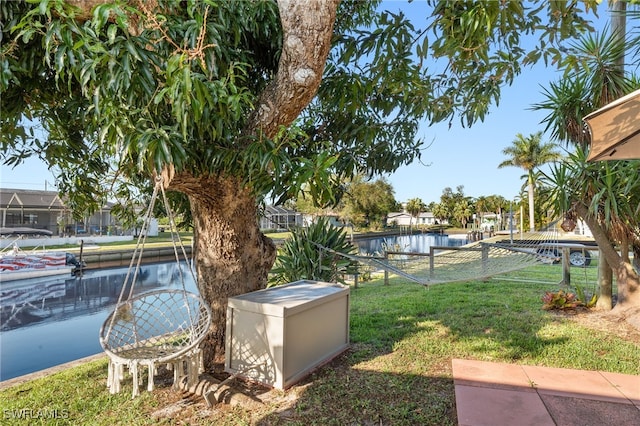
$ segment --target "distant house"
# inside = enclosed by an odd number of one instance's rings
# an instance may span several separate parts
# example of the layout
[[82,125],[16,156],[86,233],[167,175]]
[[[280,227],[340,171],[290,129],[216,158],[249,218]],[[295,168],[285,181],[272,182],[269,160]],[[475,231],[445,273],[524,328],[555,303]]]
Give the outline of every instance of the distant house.
[[81,234],[102,235],[118,228],[117,223],[110,213],[113,204],[109,203],[92,215],[84,218],[80,221],[75,221],[71,212],[60,195],[55,191],[31,190],[22,189],[0,188],[0,225],[4,228],[26,227],[51,231],[55,235],[77,235]]
[[484,231],[496,231],[501,229],[502,221],[502,215],[491,212],[483,212],[478,215],[479,224],[479,228]]
[[321,217],[325,219],[329,225],[336,227],[349,227],[353,226],[346,222],[341,220],[339,214],[332,212],[325,212],[321,214],[303,214],[303,226],[307,227],[316,222]]
[[265,230],[286,231],[294,227],[301,226],[303,225],[303,217],[301,213],[278,206],[266,206],[264,211],[261,215],[259,225],[261,230]]
[[446,224],[449,222],[445,220],[441,221],[434,216],[432,212],[421,212],[417,218],[413,216],[407,212],[392,212],[387,215],[387,224],[391,226],[393,225],[400,226],[421,225],[428,226],[440,224]]
[[394,225],[399,226],[408,226],[411,224],[415,224],[415,220],[409,213],[403,212],[392,212],[387,214],[387,225],[392,226]]

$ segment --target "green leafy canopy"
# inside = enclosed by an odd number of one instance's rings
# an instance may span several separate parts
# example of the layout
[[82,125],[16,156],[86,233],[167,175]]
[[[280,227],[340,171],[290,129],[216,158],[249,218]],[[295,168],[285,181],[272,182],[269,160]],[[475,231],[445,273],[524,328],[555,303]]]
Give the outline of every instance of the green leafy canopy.
[[[268,139],[248,123],[262,93],[277,72],[282,44],[282,33],[276,1],[187,1],[159,0],[157,9],[149,10],[145,2],[116,1],[99,5],[90,16],[81,17],[79,9],[62,0],[1,2],[0,92],[2,162],[12,165],[33,154],[42,157],[58,173],[59,185],[82,205],[95,206],[96,193],[112,191],[123,195],[168,164],[191,175],[237,175],[259,197],[270,195],[280,202],[297,195],[306,181],[315,199],[336,203],[339,192],[333,191],[345,177],[389,173],[421,156],[421,140],[415,137],[421,121],[437,122],[459,115],[466,125],[483,118],[491,104],[498,102],[500,87],[513,81],[523,63],[532,63],[541,58],[556,60],[558,43],[589,27],[583,17],[597,2],[584,2],[584,11],[575,3],[537,2],[528,7],[516,2],[429,2],[423,13],[430,18],[427,29],[416,28],[402,12],[383,11],[386,5],[378,2],[341,1],[334,30],[333,44],[318,94],[294,125]],[[528,51],[522,48],[519,33],[542,33],[539,45]],[[32,132],[33,123],[41,124],[43,132]]]

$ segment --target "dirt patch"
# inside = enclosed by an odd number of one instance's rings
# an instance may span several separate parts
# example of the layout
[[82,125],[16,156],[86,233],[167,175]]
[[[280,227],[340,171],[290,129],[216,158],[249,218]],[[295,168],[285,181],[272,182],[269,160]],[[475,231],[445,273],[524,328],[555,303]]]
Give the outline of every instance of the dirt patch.
[[[412,419],[414,424],[429,424],[452,425],[456,423],[455,398],[449,362],[433,366],[433,374],[417,375],[405,378],[371,368],[353,368],[353,362],[349,351],[333,360],[326,367],[313,373],[285,391],[268,388],[235,378],[231,383],[235,389],[243,391],[253,399],[261,401],[249,408],[242,405],[219,403],[210,408],[202,396],[173,389],[170,385],[159,387],[154,391],[154,403],[145,414],[159,424],[185,425],[189,424],[214,425],[248,424],[261,426],[291,424],[322,424],[333,418],[336,424],[353,424],[349,419],[357,418],[359,424],[392,424],[405,416]],[[215,372],[216,380],[225,380],[225,373]],[[384,413],[379,408],[383,407],[395,407]],[[430,405],[426,406],[424,401],[429,401]],[[408,385],[412,390],[405,389]]]
[[633,343],[640,344],[640,308],[632,309],[620,312],[614,311],[601,311],[584,308],[579,308],[574,310],[554,311],[555,315],[568,319],[588,328],[604,333],[616,336]]
[[[245,412],[239,416],[243,418],[259,419],[266,416],[270,412],[281,407],[281,411],[287,408],[287,404],[292,405],[295,401],[295,392],[283,392],[238,379],[233,380],[232,384],[234,389],[254,399],[256,403],[251,405],[251,410],[233,404],[218,403],[210,407],[203,396],[190,392],[176,389],[171,385],[172,379],[172,373],[161,370],[155,378],[157,389],[153,392],[156,403],[155,411],[151,411],[147,414],[157,422],[167,422],[178,425],[199,424],[203,425],[216,424],[226,424],[225,420],[235,413]],[[218,365],[213,372],[208,374],[209,377],[220,382],[228,378],[229,374],[222,371],[222,365]]]

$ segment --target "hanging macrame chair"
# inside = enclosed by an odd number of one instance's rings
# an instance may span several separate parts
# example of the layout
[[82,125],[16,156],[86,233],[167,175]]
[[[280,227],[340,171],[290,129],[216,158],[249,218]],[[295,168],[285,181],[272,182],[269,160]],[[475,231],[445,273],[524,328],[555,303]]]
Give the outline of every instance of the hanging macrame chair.
[[[183,260],[195,283],[196,277],[183,245],[176,230],[174,218],[168,203],[161,177],[157,177],[151,199],[120,294],[117,305],[102,325],[100,332],[100,344],[109,358],[107,385],[112,394],[120,391],[125,367],[127,367],[133,379],[132,398],[139,394],[139,385],[144,367],[148,369],[148,391],[153,390],[155,375],[159,366],[165,364],[173,371],[174,379],[173,384],[176,388],[185,377],[189,386],[197,382],[198,376],[203,370],[202,352],[200,346],[211,325],[211,311],[209,305],[198,295],[187,291],[178,247],[180,248]],[[134,295],[135,284],[138,278],[145,243],[151,221],[153,208],[160,192],[168,216],[175,257],[182,286],[181,290],[167,290],[155,291]]]

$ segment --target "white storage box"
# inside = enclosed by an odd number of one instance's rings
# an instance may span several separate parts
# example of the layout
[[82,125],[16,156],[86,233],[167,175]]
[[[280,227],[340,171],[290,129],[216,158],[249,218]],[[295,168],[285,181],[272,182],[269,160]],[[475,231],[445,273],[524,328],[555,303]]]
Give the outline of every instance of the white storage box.
[[331,283],[303,280],[230,298],[228,299],[226,334],[225,371],[233,374],[238,373],[248,378],[279,389],[285,389],[300,380],[320,365],[327,362],[347,348],[349,344],[349,287]]

